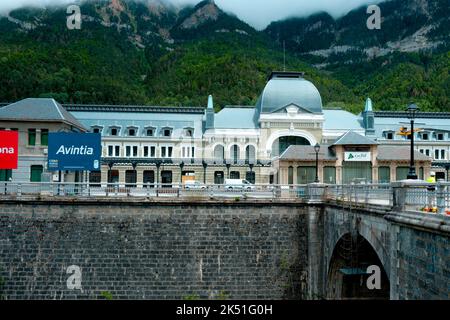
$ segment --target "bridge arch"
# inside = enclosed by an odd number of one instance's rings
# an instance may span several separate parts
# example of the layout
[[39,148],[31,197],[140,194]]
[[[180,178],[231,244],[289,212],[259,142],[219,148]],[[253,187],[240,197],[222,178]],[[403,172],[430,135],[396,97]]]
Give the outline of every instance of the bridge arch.
[[[363,236],[357,232],[353,233],[347,232],[340,237],[333,248],[333,250],[327,266],[327,298],[332,299],[390,299],[390,283],[388,274],[380,257],[373,245]],[[367,270],[369,266],[375,266],[379,267],[381,288],[370,290],[367,285],[367,279],[373,274],[368,274]]]

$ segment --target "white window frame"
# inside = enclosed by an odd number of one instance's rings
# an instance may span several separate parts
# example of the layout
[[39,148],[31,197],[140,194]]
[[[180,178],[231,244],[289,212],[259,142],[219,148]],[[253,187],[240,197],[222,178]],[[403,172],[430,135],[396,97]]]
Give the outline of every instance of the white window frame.
[[[147,144],[142,146],[142,158],[156,158],[156,145],[153,145]],[[148,154],[149,155],[145,156],[144,150],[145,152],[145,148],[148,148]],[[154,151],[153,157],[152,154],[152,147]]]
[[[106,156],[110,158],[115,158],[120,157],[121,149],[121,145],[119,144],[107,144],[106,146],[107,150],[107,154]],[[112,155],[109,154],[109,148],[112,147],[113,149]],[[116,148],[119,147],[119,151],[118,155],[116,152]]]
[[191,159],[195,158],[195,146],[193,145],[182,145],[181,148],[181,158],[186,159]]
[[[161,145],[160,148],[160,157],[165,159],[169,159],[173,158],[173,153],[174,149],[173,145]],[[163,148],[165,149],[165,153],[163,156]],[[171,148],[170,157],[169,154],[169,148]]]
[[[127,144],[123,147],[125,147],[125,157],[134,158],[138,158],[139,156],[139,145],[137,144]],[[130,149],[130,155],[127,155],[127,150],[128,146]],[[136,153],[134,153],[134,148],[137,148]]]

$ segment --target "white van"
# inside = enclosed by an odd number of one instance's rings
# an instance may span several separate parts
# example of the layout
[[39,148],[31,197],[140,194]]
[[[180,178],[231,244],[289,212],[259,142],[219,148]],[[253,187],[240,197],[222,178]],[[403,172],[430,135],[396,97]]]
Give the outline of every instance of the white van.
[[225,179],[225,183],[224,185],[225,189],[232,190],[254,190],[257,188],[252,184],[249,181],[241,179]]
[[207,186],[204,184],[198,181],[192,180],[187,180],[189,181],[185,181],[185,189],[198,189],[203,190],[207,189]]

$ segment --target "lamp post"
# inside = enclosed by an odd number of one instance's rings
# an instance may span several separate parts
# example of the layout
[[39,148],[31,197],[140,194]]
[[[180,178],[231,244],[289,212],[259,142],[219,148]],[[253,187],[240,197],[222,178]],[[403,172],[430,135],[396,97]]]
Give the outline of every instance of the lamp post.
[[316,172],[315,183],[319,183],[320,182],[318,176],[318,155],[320,151],[320,146],[318,142],[314,147],[314,149],[316,156]]
[[407,176],[407,179],[417,180],[418,178],[415,167],[414,150],[414,121],[417,113],[419,109],[417,105],[413,104],[410,104],[407,109],[408,117],[410,119],[411,127],[411,133],[410,138],[411,142],[410,155],[410,165],[409,172]]

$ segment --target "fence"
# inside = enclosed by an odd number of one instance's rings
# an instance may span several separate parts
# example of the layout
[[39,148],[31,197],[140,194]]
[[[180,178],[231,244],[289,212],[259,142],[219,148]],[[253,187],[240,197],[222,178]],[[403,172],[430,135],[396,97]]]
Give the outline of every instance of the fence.
[[446,182],[440,182],[433,184],[418,182],[410,183],[399,182],[393,183],[394,207],[395,207],[401,210],[409,210],[429,212],[433,212],[443,214],[450,214],[450,183]]
[[390,184],[361,184],[339,185],[314,184],[302,185],[212,185],[161,184],[124,184],[62,183],[40,182],[32,183],[0,182],[0,197],[20,199],[43,197],[103,198],[179,198],[204,200],[209,199],[250,199],[321,202],[326,201],[332,201],[353,203],[363,205],[376,205],[392,207],[402,211],[428,211],[443,214],[450,214],[450,183],[439,182],[435,184],[431,184],[415,182],[397,182]]

